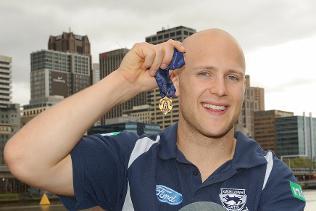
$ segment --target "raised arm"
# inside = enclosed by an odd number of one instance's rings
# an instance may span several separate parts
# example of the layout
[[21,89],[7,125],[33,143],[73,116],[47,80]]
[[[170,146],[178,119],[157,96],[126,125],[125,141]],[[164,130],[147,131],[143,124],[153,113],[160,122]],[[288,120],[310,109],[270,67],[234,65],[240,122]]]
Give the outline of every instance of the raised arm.
[[69,97],[37,116],[27,124],[9,140],[5,147],[4,154],[6,163],[7,163],[11,172],[20,180],[32,186],[41,188],[57,194],[68,195],[74,195],[72,172],[72,163],[69,154],[87,129],[105,113],[111,109],[112,107],[129,99],[141,92],[150,90],[156,87],[154,76],[158,68],[169,64],[172,58],[173,50],[175,48],[182,52],[185,51],[181,43],[176,41],[171,40],[167,42],[157,45],[153,45],[146,43],[136,44],[124,58],[119,68],[103,79],[96,84],[85,89]]

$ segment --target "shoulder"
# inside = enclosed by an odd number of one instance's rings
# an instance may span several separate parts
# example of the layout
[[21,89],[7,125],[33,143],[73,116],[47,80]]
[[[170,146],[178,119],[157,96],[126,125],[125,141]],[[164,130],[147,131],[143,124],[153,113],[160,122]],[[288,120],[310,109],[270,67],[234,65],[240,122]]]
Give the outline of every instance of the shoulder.
[[291,170],[272,152],[268,151],[265,156],[265,157],[267,161],[265,184],[264,184],[263,188],[264,190],[267,184],[269,186],[274,185],[281,185],[284,183],[288,183],[289,180],[296,182],[296,179],[293,174]]
[[[261,205],[262,210],[266,210],[263,208],[270,208],[274,210],[285,210],[291,208],[297,210],[303,210],[305,205],[305,200],[302,193],[302,190],[299,184],[297,184],[297,180],[290,169],[279,159],[271,152],[268,152],[266,156],[267,162],[266,173],[264,182],[262,190]],[[298,192],[296,194],[293,188],[296,188]]]

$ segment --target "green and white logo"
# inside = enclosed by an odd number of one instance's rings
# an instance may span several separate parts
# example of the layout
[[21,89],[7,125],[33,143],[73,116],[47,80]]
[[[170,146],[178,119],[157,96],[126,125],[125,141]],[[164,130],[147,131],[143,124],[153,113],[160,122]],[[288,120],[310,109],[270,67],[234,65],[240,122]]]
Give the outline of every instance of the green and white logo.
[[298,184],[290,181],[290,186],[292,193],[293,197],[303,201],[305,201],[305,200],[301,186]]
[[106,136],[115,136],[121,133],[119,132],[112,132],[108,133],[104,133],[99,135]]

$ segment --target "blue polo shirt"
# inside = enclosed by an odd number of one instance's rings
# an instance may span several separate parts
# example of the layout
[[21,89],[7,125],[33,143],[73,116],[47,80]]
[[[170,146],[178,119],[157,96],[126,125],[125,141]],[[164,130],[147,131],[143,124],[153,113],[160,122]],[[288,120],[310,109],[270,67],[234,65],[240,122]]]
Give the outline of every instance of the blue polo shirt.
[[158,135],[140,137],[133,133],[107,134],[100,134],[84,137],[71,152],[73,168],[73,184],[75,196],[71,197],[61,196],[61,200],[69,210],[78,210],[98,206],[109,211],[124,210],[149,211],[168,210],[177,210],[198,202],[213,203],[228,211],[303,211],[305,204],[304,198],[294,176],[287,166],[282,163],[273,153],[264,151],[257,143],[239,132],[234,135],[237,141],[233,159],[225,163],[203,182],[198,169],[190,162],[184,156],[177,148],[176,144],[177,134],[177,124],[166,129]]

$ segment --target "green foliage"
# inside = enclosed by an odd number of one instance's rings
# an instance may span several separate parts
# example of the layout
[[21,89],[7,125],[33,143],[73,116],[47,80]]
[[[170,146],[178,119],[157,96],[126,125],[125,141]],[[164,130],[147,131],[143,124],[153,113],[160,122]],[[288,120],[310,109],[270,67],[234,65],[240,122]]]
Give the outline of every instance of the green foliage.
[[19,194],[17,193],[0,193],[0,201],[17,201],[19,198]]

